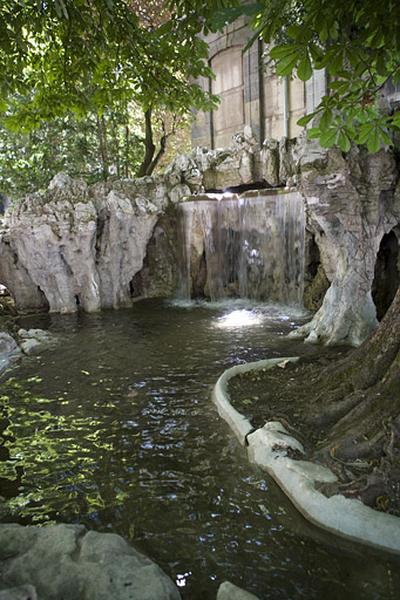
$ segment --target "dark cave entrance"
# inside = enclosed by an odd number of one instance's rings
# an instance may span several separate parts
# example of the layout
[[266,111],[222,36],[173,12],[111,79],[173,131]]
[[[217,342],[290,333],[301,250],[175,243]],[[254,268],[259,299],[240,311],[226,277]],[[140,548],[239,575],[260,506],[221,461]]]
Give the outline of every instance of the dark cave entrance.
[[378,250],[372,287],[372,295],[376,308],[378,321],[382,319],[392,302],[398,288],[400,280],[399,259],[399,240],[394,229],[383,236]]

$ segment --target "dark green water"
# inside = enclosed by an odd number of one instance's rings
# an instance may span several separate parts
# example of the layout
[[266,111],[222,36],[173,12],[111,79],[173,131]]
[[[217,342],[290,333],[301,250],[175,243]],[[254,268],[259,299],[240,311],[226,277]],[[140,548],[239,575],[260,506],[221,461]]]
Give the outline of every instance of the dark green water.
[[23,362],[2,385],[3,445],[0,449],[0,495],[6,499],[6,519],[24,523],[63,522],[82,522],[94,530],[118,532],[157,562],[178,584],[184,599],[214,599],[219,582],[228,579],[266,599],[398,599],[400,563],[356,545],[340,542],[319,532],[303,520],[264,473],[249,464],[244,453],[210,402],[210,389],[222,370],[236,363],[274,356],[319,352],[318,348],[283,338],[294,324],[289,315],[264,309],[260,323],[231,328],[219,327],[233,307],[187,308],[155,302],[141,302],[131,310],[90,315],[38,317],[23,320],[23,327],[46,327],[58,337],[58,344]]

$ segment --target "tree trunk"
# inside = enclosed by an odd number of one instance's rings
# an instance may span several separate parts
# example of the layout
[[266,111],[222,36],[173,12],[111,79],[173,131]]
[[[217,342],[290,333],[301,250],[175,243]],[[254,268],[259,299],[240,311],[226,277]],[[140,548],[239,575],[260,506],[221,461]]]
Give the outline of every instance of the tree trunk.
[[164,154],[166,150],[166,148],[168,136],[164,129],[164,132],[161,138],[160,143],[160,147],[156,155],[151,162],[147,170],[146,175],[151,175],[158,164],[160,160]]
[[125,127],[125,177],[128,178],[129,176],[129,162],[130,142],[130,131],[128,123]]
[[[378,498],[384,498],[388,509],[395,505],[400,508],[400,287],[392,304],[381,323],[369,339],[342,359],[331,364],[310,383],[310,371],[304,371],[298,385],[309,385],[311,394],[310,402],[305,411],[305,421],[317,431],[324,430],[323,439],[315,448],[314,457],[328,463],[341,477],[341,481],[349,481],[341,491],[358,497],[367,503],[375,506]],[[367,466],[364,476],[357,475],[351,470],[363,461]]]
[[143,161],[138,171],[137,176],[142,177],[148,174],[148,170],[152,163],[155,151],[155,147],[153,139],[152,120],[152,109],[150,108],[145,111],[145,155]]
[[97,114],[96,118],[98,135],[99,146],[102,165],[102,173],[105,180],[108,178],[109,168],[108,158],[107,139],[106,126],[104,116],[99,117]]

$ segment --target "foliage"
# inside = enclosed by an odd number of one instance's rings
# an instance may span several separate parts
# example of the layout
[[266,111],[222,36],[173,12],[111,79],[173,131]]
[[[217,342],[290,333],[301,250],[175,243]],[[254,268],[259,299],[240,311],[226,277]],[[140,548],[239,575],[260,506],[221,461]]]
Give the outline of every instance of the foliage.
[[[47,187],[55,173],[63,171],[74,177],[81,177],[91,184],[110,176],[127,177],[135,177],[143,160],[144,148],[143,116],[141,110],[132,104],[127,111],[108,111],[102,115],[100,128],[105,147],[101,153],[98,117],[91,112],[79,121],[73,113],[47,121],[42,122],[39,127],[26,133],[8,131],[0,127],[0,191],[14,199]],[[161,115],[156,112],[154,119],[154,141],[158,143],[165,127],[170,135],[167,152],[157,166],[158,170],[164,168],[177,152],[190,151],[190,117],[182,117],[177,121],[176,116],[169,113]]]
[[90,183],[103,178],[105,170],[120,171],[121,175],[128,176],[137,168],[141,160],[140,143],[135,143],[141,132],[140,114],[136,115],[138,122],[129,119],[131,135],[128,150],[125,143],[125,125],[120,114],[110,113],[103,116],[103,125],[113,134],[108,136],[107,148],[111,158],[111,164],[103,164],[99,146],[99,136],[96,115],[90,114],[78,121],[72,112],[62,117],[58,117],[48,122],[44,121],[40,126],[26,133],[12,132],[0,128],[0,169],[1,191],[15,198],[19,197],[27,193],[46,188],[53,175],[60,171],[65,171],[72,176],[83,177]]
[[128,126],[130,117],[123,124],[118,115],[133,115],[140,108],[147,131],[138,140],[145,145],[145,164],[138,168],[136,156],[141,153],[130,149],[134,155],[133,164],[141,174],[149,174],[163,154],[169,134],[158,136],[161,143],[160,151],[156,154],[154,124],[160,113],[176,115],[179,121],[192,107],[209,109],[216,102],[193,81],[198,77],[211,74],[207,62],[207,45],[195,35],[198,29],[190,25],[183,31],[177,14],[168,10],[163,0],[152,0],[148,2],[132,0],[4,0],[0,5],[0,119],[2,126],[14,133],[28,133],[40,127],[44,121],[53,122],[56,129],[67,122],[67,129],[81,121],[83,131],[97,120],[98,133],[103,175],[107,175],[106,164],[116,161],[105,155],[112,145],[121,145],[120,134],[111,128],[108,145],[101,130],[106,122],[118,121],[117,127]]
[[180,0],[179,5],[182,14],[194,9],[205,18],[210,29],[219,29],[242,14],[248,15],[255,30],[253,41],[261,36],[269,46],[271,58],[275,61],[278,75],[289,76],[296,72],[300,79],[305,81],[311,78],[313,69],[325,68],[330,80],[330,94],[325,96],[316,111],[299,120],[299,124],[304,126],[317,116],[318,126],[310,129],[310,136],[318,138],[323,146],[328,147],[337,144],[344,151],[349,151],[352,140],[360,144],[367,144],[369,152],[376,152],[383,145],[392,144],[391,135],[400,129],[400,111],[394,112],[385,103],[382,97],[389,84],[400,84],[400,3],[396,0],[389,0],[383,3],[372,0],[263,0],[250,4],[234,0],[222,3],[221,10],[215,15],[210,14],[210,2],[206,0],[195,2]]
[[[199,87],[186,81],[188,76],[196,77],[209,71],[206,63],[207,51],[206,45],[195,37],[190,27],[185,36],[177,26],[177,18],[172,18],[156,27],[143,26],[127,0],[58,0],[43,2],[35,0],[6,0],[0,6],[0,58],[4,67],[1,72],[0,89],[3,111],[6,106],[17,108],[18,119],[24,118],[24,124],[28,129],[41,118],[50,118],[64,114],[66,109],[82,114],[90,108],[100,112],[123,100],[135,100],[146,110],[149,106],[158,105],[178,112],[187,110],[189,104],[195,106],[206,101]],[[24,97],[23,103],[16,93]]]

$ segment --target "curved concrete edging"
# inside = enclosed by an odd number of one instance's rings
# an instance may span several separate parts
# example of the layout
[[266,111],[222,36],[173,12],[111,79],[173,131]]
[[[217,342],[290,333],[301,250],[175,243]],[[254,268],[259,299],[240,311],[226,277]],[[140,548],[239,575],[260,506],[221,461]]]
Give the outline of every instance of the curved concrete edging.
[[298,357],[269,359],[253,362],[237,365],[228,369],[220,376],[215,385],[212,394],[213,401],[216,404],[219,415],[229,424],[242,446],[247,445],[247,437],[254,429],[249,420],[230,405],[230,398],[228,390],[228,386],[229,380],[238,375],[253,370],[269,369],[285,360],[293,361],[297,361]]
[[250,461],[260,466],[269,473],[304,517],[319,527],[348,539],[367,544],[378,549],[400,554],[400,518],[393,515],[379,512],[365,505],[359,500],[347,498],[338,494],[328,498],[316,489],[316,483],[336,482],[337,478],[331,470],[319,464],[306,461],[290,459],[287,455],[287,450],[291,449],[304,453],[304,449],[299,441],[292,437],[279,421],[268,421],[263,427],[255,431],[248,419],[231,406],[227,383],[236,375],[253,370],[269,369],[286,361],[298,361],[298,356],[289,358],[269,359],[235,366],[225,371],[219,378],[213,390],[212,397],[220,415],[229,425],[242,445],[247,447],[247,453]]

